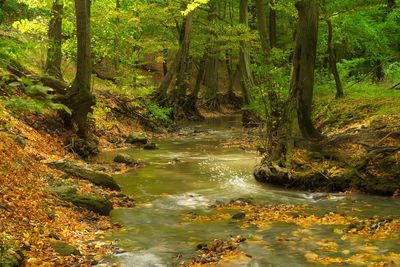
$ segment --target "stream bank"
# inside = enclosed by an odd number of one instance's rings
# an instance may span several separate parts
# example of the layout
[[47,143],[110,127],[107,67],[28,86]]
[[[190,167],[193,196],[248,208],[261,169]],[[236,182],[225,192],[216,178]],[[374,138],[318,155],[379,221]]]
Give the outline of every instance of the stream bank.
[[[226,117],[187,125],[182,131],[183,135],[157,140],[160,149],[149,151],[132,148],[102,153],[97,160],[101,162],[111,162],[116,155],[121,152],[147,163],[143,168],[114,176],[124,193],[135,196],[136,207],[132,209],[119,209],[111,212],[112,221],[123,228],[100,236],[100,240],[109,241],[126,251],[108,259],[111,263],[121,266],[162,266],[288,266],[314,266],[323,262],[330,264],[354,264],[362,266],[371,262],[381,265],[399,257],[399,220],[398,199],[352,193],[316,193],[304,191],[295,191],[258,183],[253,176],[253,168],[257,163],[255,150],[239,144],[234,146],[226,145],[226,140],[235,140],[244,134],[240,117]],[[234,246],[235,238],[242,241]],[[379,225],[379,232],[373,231]]]
[[[258,181],[288,188],[294,188],[313,191],[338,192],[349,190],[388,196],[398,196],[400,192],[400,127],[398,123],[400,119],[399,97],[385,96],[385,92],[371,92],[371,96],[363,93],[363,95],[353,94],[339,100],[331,100],[323,98],[319,98],[314,116],[315,125],[325,137],[321,142],[308,142],[301,140],[295,143],[295,148],[291,155],[291,165],[289,169],[278,162],[271,162],[266,156],[255,170],[255,176]],[[375,93],[383,94],[378,97],[374,96]]]

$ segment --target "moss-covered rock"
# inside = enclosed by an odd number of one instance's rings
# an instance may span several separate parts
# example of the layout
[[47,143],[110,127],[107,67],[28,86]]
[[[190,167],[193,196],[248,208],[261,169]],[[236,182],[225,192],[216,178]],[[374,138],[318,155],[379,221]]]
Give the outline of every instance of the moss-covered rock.
[[138,145],[142,144],[143,145],[148,143],[148,139],[144,134],[138,133],[134,133],[129,135],[128,136],[126,139],[126,143]]
[[86,195],[68,194],[70,195],[61,195],[60,197],[65,200],[70,202],[79,207],[81,207],[101,215],[108,216],[113,208],[113,204],[109,201],[101,197]]
[[78,249],[71,245],[67,243],[60,241],[56,241],[51,243],[51,246],[55,252],[62,256],[81,255],[80,251]]
[[121,190],[119,186],[116,182],[113,177],[107,174],[97,172],[91,169],[80,166],[70,161],[62,160],[48,163],[48,166],[54,169],[60,170],[70,175],[75,176],[82,179],[88,180],[94,184],[102,187],[114,190],[119,191]]
[[6,244],[0,243],[0,266],[5,267],[15,267],[22,266],[22,264],[24,260],[24,256],[21,250],[12,246],[10,246]]
[[122,153],[118,153],[114,158],[113,161],[117,163],[121,163],[129,165],[135,164],[137,163],[130,155]]
[[143,148],[146,150],[157,150],[158,148],[157,144],[155,143],[150,143],[146,144]]
[[74,186],[64,185],[59,185],[61,186],[56,186],[49,188],[50,193],[54,194],[55,195],[61,196],[66,195],[72,195],[77,194],[77,190]]

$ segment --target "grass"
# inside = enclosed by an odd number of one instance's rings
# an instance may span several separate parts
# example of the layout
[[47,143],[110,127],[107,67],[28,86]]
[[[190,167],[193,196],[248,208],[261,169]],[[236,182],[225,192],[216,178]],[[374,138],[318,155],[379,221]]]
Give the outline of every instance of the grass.
[[341,99],[335,99],[335,88],[334,84],[329,83],[317,86],[315,91],[314,104],[314,115],[318,125],[327,124],[339,128],[351,124],[356,124],[360,126],[368,126],[375,122],[384,123],[389,125],[395,123],[397,117],[400,113],[400,90],[390,90],[386,84],[374,84],[367,82],[362,82],[349,87],[347,83],[344,87],[345,93],[345,97]]

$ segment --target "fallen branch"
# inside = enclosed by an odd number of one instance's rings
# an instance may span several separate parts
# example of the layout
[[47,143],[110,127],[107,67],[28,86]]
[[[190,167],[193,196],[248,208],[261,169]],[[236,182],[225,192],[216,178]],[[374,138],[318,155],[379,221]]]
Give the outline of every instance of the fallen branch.
[[397,89],[398,86],[400,86],[400,83],[398,83],[396,84],[390,88],[388,89],[390,90]]
[[367,166],[368,162],[373,159],[376,155],[384,153],[393,153],[399,151],[400,151],[400,146],[398,147],[377,147],[370,149],[370,150],[367,155],[363,162],[356,167],[356,170],[360,170]]

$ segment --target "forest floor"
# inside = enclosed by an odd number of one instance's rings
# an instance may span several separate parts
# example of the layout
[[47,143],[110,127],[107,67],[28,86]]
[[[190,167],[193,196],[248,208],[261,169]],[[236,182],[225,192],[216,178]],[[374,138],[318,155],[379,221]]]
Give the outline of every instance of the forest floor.
[[400,95],[397,91],[371,85],[358,90],[354,89],[343,99],[333,100],[331,94],[322,94],[315,97],[316,101],[315,124],[325,137],[321,142],[307,143],[299,142],[292,155],[292,168],[288,170],[273,166],[266,166],[271,163],[262,164],[256,172],[256,176],[259,181],[291,188],[316,191],[338,191],[353,190],[382,195],[399,195],[400,191]]
[[[10,97],[6,88],[0,88],[2,99],[0,103],[0,247],[0,266],[74,266],[89,266],[100,263],[107,256],[119,251],[111,242],[103,242],[101,237],[108,231],[120,227],[113,224],[107,216],[110,208],[134,207],[134,196],[127,196],[115,190],[94,184],[85,177],[86,171],[107,175],[125,172],[135,168],[139,168],[141,164],[109,163],[97,163],[93,160],[83,161],[68,146],[67,141],[71,133],[65,130],[58,113],[52,110],[39,113],[10,109],[4,105]],[[94,93],[97,99],[97,104],[91,117],[91,126],[94,137],[98,142],[100,151],[132,147],[134,145],[126,142],[129,136],[146,136],[149,143],[156,137],[166,137],[176,135],[170,131],[177,126],[148,116],[148,110],[142,104],[143,98],[116,92],[107,82],[96,78]],[[67,170],[51,167],[51,163],[72,164],[78,168],[77,173],[72,173]],[[223,115],[216,112],[204,112],[204,117],[213,117]],[[20,89],[14,88],[12,93],[24,97]],[[232,112],[226,108],[225,113]]]
[[[104,242],[100,239],[105,232],[119,226],[113,225],[107,216],[111,208],[130,207],[134,206],[134,199],[109,188],[96,185],[86,179],[85,174],[87,170],[96,174],[112,174],[126,171],[140,166],[117,163],[105,164],[88,164],[66,147],[66,138],[72,134],[65,130],[57,112],[49,111],[39,114],[8,109],[0,101],[0,249],[0,266],[18,266],[22,263],[26,266],[90,266],[101,262],[103,258],[118,251],[111,242]],[[100,90],[96,92],[98,103],[101,107],[107,106],[107,114],[94,114],[91,120],[93,131],[99,142],[100,149],[107,149],[130,145],[123,141],[130,133],[143,133],[155,130],[154,122],[141,117],[142,108],[129,101],[122,101],[123,96]],[[77,174],[52,168],[49,163],[62,161],[79,167]],[[9,96],[5,93],[2,100],[6,101]],[[164,131],[162,124],[159,128]]]

